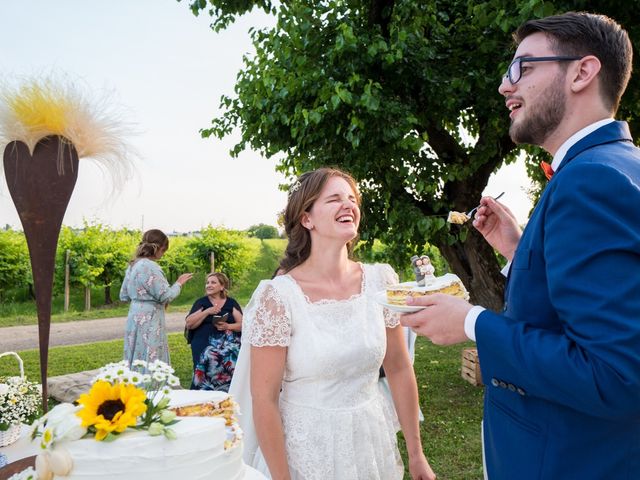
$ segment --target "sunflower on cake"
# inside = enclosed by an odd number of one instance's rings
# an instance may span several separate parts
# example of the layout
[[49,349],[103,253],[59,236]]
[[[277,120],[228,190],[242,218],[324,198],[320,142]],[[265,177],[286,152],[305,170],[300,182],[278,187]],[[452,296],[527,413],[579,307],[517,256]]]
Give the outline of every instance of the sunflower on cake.
[[468,300],[469,295],[465,287],[459,277],[454,274],[448,273],[441,276],[436,276],[434,268],[428,256],[423,255],[411,257],[412,266],[416,280],[413,282],[405,282],[387,286],[386,291],[387,302],[392,305],[406,305],[406,301],[407,297],[418,297],[438,293],[448,294]]

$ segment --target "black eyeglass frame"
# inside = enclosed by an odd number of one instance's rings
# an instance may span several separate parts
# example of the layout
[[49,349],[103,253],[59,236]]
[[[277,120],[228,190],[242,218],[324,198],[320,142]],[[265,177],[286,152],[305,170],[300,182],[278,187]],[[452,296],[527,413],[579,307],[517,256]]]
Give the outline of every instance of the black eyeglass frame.
[[[511,84],[514,85],[519,82],[522,77],[522,62],[533,62],[556,61],[572,61],[581,60],[585,56],[544,56],[542,57],[520,57],[513,60],[510,64],[506,72],[503,77],[508,79]],[[512,74],[512,69],[515,64],[518,64],[518,77],[514,82]]]

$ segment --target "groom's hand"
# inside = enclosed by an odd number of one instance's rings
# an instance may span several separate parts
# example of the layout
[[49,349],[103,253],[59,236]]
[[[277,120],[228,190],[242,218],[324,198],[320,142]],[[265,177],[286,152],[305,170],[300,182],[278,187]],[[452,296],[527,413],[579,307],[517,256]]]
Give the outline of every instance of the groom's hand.
[[411,306],[424,306],[427,307],[415,313],[402,315],[400,321],[402,325],[411,328],[415,333],[428,337],[434,344],[443,345],[448,345],[468,341],[469,339],[465,333],[464,326],[465,317],[473,306],[462,299],[447,294],[433,294],[415,298],[407,298],[407,304]]

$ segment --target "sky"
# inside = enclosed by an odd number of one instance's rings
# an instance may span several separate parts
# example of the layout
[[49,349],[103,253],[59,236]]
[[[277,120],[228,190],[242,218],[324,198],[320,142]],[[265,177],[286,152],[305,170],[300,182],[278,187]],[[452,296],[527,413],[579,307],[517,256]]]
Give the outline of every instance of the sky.
[[[81,159],[77,184],[63,221],[64,225],[79,227],[85,221],[138,229],[159,228],[167,232],[188,232],[210,225],[242,230],[260,223],[276,225],[277,215],[284,207],[287,195],[277,188],[286,179],[275,171],[276,159],[267,159],[250,149],[234,159],[228,154],[239,136],[202,139],[199,133],[218,114],[220,95],[233,95],[234,82],[244,54],[253,53],[248,28],[270,26],[274,21],[258,11],[241,18],[225,32],[215,33],[210,28],[208,15],[193,16],[186,0],[112,0],[107,2],[95,0],[0,0],[0,16],[4,21],[0,33],[0,80],[11,81],[18,77],[61,74],[84,84],[100,98],[108,95],[126,120],[133,125],[132,134],[126,138],[137,152],[134,176],[112,195],[111,181],[91,159]],[[501,201],[512,209],[521,223],[525,223],[530,207],[526,194],[529,183],[522,162],[503,168],[491,178],[484,194],[493,195],[506,192]],[[0,224],[22,229],[3,176],[0,180]]]

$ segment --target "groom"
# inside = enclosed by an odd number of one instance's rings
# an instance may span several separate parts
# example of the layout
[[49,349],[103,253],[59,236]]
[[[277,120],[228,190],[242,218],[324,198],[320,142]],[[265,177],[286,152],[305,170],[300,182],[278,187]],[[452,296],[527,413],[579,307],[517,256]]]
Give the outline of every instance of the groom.
[[518,47],[514,59],[499,86],[511,119],[510,135],[514,142],[538,145],[553,155],[553,174],[523,233],[509,210],[491,198],[483,197],[474,224],[488,242],[510,261],[503,312],[495,313],[451,296],[433,295],[412,302],[428,308],[404,317],[401,322],[440,345],[475,339],[486,386],[483,429],[486,470],[489,479],[640,479],[640,150],[634,146],[626,123],[612,120],[631,73],[632,49],[627,33],[609,17],[584,13],[571,13],[525,22],[514,35]]

